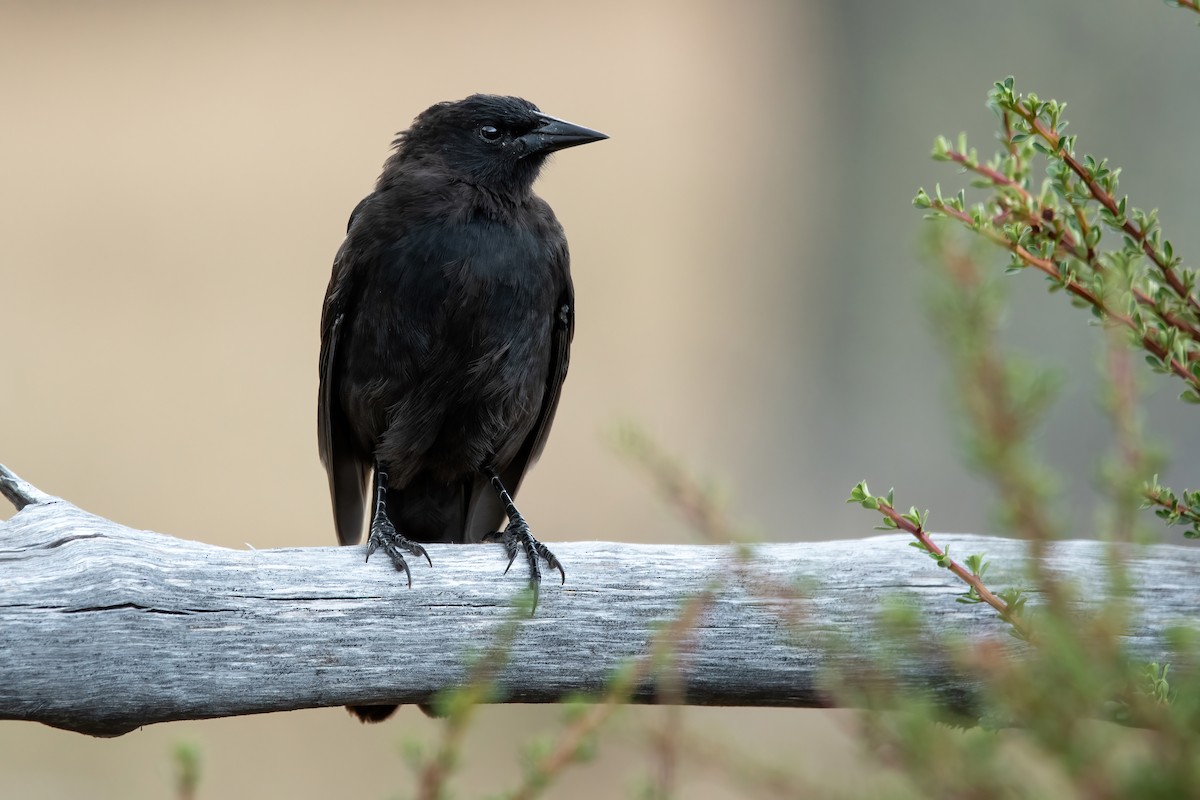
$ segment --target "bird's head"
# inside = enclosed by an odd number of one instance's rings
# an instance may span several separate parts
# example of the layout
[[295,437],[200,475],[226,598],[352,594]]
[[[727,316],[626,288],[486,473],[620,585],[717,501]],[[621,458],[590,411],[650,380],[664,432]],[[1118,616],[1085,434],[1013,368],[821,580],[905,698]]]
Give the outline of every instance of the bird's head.
[[527,194],[546,159],[554,151],[608,138],[605,134],[543,114],[533,103],[517,97],[477,94],[460,101],[438,103],[420,114],[408,130],[400,134],[393,159],[398,166],[414,160],[435,159],[450,169],[457,178],[497,193]]

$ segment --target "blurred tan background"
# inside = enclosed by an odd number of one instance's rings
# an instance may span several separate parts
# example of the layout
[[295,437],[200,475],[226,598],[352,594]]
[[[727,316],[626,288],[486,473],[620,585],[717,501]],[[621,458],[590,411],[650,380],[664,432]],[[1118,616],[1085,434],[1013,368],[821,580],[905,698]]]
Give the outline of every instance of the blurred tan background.
[[[0,460],[45,490],[123,523],[229,546],[330,545],[334,539],[314,423],[319,305],[350,209],[371,187],[394,134],[430,103],[482,91],[524,95],[548,112],[610,133],[611,141],[559,155],[538,184],[569,233],[579,307],[572,369],[549,448],[523,489],[520,504],[544,539],[686,540],[688,533],[605,443],[604,430],[630,417],[728,490],[734,513],[768,539],[866,536],[875,520],[841,503],[855,480],[898,486],[900,500],[934,508],[934,528],[987,531],[987,490],[960,468],[944,373],[920,304],[922,270],[915,255],[920,216],[908,203],[919,185],[963,183],[927,157],[934,135],[967,129],[987,152],[994,118],[982,106],[991,81],[1015,72],[1019,88],[1066,99],[1081,149],[1113,158],[1135,203],[1158,207],[1178,252],[1198,253],[1195,133],[1200,123],[1194,64],[1200,36],[1186,12],[1125,0],[977,2],[612,2],[600,3],[0,2],[0,412]],[[149,798],[169,795],[173,743],[196,742],[205,763],[201,797],[394,797],[410,791],[410,774],[399,753],[404,739],[433,741],[438,725],[407,707],[393,723],[366,729],[340,709],[153,727],[112,741],[91,740],[29,724],[0,722],[0,796],[56,798]],[[1087,320],[1067,313],[1031,276],[1014,281],[1013,344],[1065,369],[1065,393],[1043,436],[1066,476],[1066,515],[1075,535],[1090,533],[1095,462],[1105,453]],[[687,726],[820,776],[850,767],[852,714],[689,708]],[[555,708],[488,708],[470,738],[461,796],[500,792],[517,777],[517,747],[557,720]],[[643,708],[551,797],[627,797],[650,768],[638,725],[655,714]],[[1154,435],[1178,454],[1168,480],[1200,484],[1200,429],[1168,388],[1152,398]],[[684,797],[739,797],[737,786],[692,765]]]

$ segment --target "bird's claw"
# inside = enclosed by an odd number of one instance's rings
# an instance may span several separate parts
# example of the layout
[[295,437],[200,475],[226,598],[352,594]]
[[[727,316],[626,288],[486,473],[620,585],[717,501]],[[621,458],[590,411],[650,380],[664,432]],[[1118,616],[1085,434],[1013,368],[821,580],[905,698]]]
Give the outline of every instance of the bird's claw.
[[504,531],[489,533],[484,536],[484,541],[502,543],[509,558],[504,574],[508,573],[517,556],[524,550],[530,569],[530,588],[533,594],[533,605],[531,616],[536,609],[542,575],[541,560],[545,561],[551,569],[557,569],[561,576],[561,583],[565,585],[565,570],[561,563],[551,550],[534,537],[527,523],[522,520],[518,520],[509,524]]
[[432,568],[432,562],[425,548],[421,545],[406,538],[399,533],[385,515],[379,514],[372,523],[367,547],[366,560],[378,549],[382,548],[392,562],[397,571],[403,571],[406,576],[408,588],[412,585],[411,571],[402,551],[407,551],[412,555],[425,557]]

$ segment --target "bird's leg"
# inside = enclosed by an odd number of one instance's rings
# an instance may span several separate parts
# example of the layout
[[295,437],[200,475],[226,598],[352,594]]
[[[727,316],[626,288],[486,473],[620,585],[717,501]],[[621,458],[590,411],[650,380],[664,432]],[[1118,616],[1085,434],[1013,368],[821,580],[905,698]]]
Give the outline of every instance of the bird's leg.
[[542,574],[539,559],[544,559],[550,567],[559,571],[565,585],[565,570],[555,555],[544,545],[534,537],[527,522],[516,507],[511,496],[496,473],[489,467],[485,467],[484,472],[489,476],[492,487],[498,494],[504,506],[509,522],[504,531],[486,534],[482,539],[502,543],[509,558],[505,573],[509,570],[518,554],[523,550],[530,568],[530,587],[533,593],[533,612],[536,608]]
[[389,557],[396,569],[405,573],[409,589],[411,586],[411,572],[402,551],[406,551],[417,556],[424,556],[432,567],[431,559],[423,546],[406,538],[398,532],[388,517],[386,508],[387,474],[377,462],[375,472],[376,504],[371,520],[366,557],[367,561],[377,549],[382,548]]

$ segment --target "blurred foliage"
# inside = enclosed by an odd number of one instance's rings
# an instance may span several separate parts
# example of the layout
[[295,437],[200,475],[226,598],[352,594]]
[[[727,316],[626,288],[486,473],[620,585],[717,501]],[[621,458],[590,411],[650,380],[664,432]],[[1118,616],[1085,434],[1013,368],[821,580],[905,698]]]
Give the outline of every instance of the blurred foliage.
[[[1144,211],[1119,192],[1119,170],[1102,158],[1077,152],[1077,136],[1067,134],[1066,104],[1018,92],[1011,76],[993,86],[988,105],[998,116],[1000,151],[984,161],[962,134],[955,143],[938,136],[932,158],[959,165],[985,199],[969,204],[965,188],[952,196],[921,190],[913,202],[936,220],[926,247],[936,273],[929,299],[936,331],[950,358],[956,396],[968,421],[967,462],[995,486],[1002,529],[1029,542],[1028,587],[993,592],[984,583],[988,561],[976,553],[960,565],[938,547],[927,530],[929,512],[896,512],[893,492],[877,497],[861,482],[849,499],[882,515],[886,526],[913,534],[917,546],[969,587],[959,602],[989,602],[1028,645],[1021,658],[1008,658],[998,642],[952,643],[957,661],[979,678],[985,710],[981,727],[962,732],[929,697],[915,697],[881,686],[839,688],[874,710],[863,717],[863,744],[895,778],[888,791],[899,796],[974,797],[1192,797],[1200,795],[1200,651],[1193,631],[1180,628],[1162,662],[1140,663],[1122,651],[1122,634],[1130,626],[1129,583],[1123,565],[1132,543],[1149,539],[1137,507],[1150,507],[1168,524],[1184,524],[1188,538],[1197,537],[1197,492],[1175,493],[1159,484],[1156,471],[1162,456],[1147,446],[1133,353],[1140,353],[1154,375],[1182,382],[1182,401],[1200,405],[1200,302],[1196,277],[1161,229],[1156,210]],[[1111,545],[1107,585],[1068,586],[1057,575],[1048,544],[1060,533],[1059,515],[1080,513],[1056,506],[1058,478],[1036,455],[1037,434],[1056,389],[1055,373],[1004,353],[997,341],[1006,294],[989,263],[993,246],[1008,252],[1008,274],[1037,272],[1073,306],[1088,311],[1099,331],[1104,388],[1097,400],[1109,413],[1112,445],[1096,476],[1108,499],[1106,507],[1092,509]],[[931,621],[883,619],[880,634],[904,638]],[[968,232],[957,236],[945,221],[959,222]]]
[[172,755],[175,769],[175,778],[176,796],[178,800],[194,800],[197,795],[201,771],[200,767],[201,759],[199,747],[193,743],[187,742],[181,742],[176,744]]

